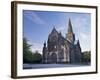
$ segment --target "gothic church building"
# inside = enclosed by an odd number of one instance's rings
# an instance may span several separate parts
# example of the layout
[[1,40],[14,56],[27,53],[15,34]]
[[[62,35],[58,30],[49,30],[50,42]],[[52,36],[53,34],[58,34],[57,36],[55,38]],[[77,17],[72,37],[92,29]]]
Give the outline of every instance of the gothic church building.
[[75,34],[73,32],[71,21],[69,18],[68,27],[68,31],[66,35],[66,37],[63,37],[61,33],[59,33],[54,27],[53,29],[50,34],[49,33],[47,44],[46,42],[44,43],[43,52],[43,63],[80,63],[82,59],[82,54],[80,44],[78,39],[76,42],[75,38]]

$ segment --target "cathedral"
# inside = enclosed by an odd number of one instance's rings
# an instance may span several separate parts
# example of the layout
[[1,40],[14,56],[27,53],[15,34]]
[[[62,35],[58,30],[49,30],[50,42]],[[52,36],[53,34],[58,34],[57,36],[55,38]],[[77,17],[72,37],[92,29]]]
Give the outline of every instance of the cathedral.
[[76,41],[75,39],[75,35],[72,28],[71,20],[69,18],[68,26],[68,30],[66,36],[67,37],[63,37],[60,31],[59,33],[56,29],[57,28],[53,28],[51,32],[48,36],[48,38],[47,42],[44,43],[43,52],[43,63],[80,63],[82,59],[82,55],[81,48],[79,40]]

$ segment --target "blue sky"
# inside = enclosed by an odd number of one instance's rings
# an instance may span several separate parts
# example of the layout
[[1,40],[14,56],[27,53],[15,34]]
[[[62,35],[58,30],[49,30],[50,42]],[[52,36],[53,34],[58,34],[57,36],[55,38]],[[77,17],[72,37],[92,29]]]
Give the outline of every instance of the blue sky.
[[24,38],[25,36],[28,40],[28,43],[33,45],[32,46],[31,49],[33,52],[37,50],[41,53],[42,52],[43,44],[46,40],[47,41],[49,33],[52,31],[53,27],[54,27],[59,31],[57,32],[61,32],[64,37],[65,37],[65,36],[67,32],[68,26],[68,21],[70,17],[71,21],[74,34],[75,32],[75,37],[77,41],[79,39],[82,50],[82,51],[86,51],[91,50],[91,14],[87,13],[81,13],[65,12],[56,12],[48,11],[50,12],[44,11],[39,11],[27,10],[23,10],[23,32]]

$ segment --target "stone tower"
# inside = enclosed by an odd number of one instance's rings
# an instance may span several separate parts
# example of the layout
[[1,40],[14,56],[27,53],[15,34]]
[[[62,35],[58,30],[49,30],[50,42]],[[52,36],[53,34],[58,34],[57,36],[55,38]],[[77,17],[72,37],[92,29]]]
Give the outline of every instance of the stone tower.
[[75,40],[75,35],[74,35],[72,27],[71,20],[69,19],[68,27],[68,31],[66,36],[68,41],[72,43],[73,45]]

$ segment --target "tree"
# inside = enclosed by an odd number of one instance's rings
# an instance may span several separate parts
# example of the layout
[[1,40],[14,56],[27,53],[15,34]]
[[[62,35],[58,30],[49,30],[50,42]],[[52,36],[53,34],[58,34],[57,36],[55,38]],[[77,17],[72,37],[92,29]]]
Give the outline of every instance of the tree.
[[23,51],[24,53],[28,53],[30,50],[31,45],[28,44],[28,41],[24,36],[23,41]]
[[90,51],[86,51],[84,52],[83,53],[83,62],[90,62],[91,60],[91,52]]
[[29,45],[27,40],[24,36],[23,41],[23,63],[30,63],[32,60],[32,51],[30,49],[31,45]]
[[25,38],[23,38],[23,63],[41,63],[42,61],[42,55],[37,51],[33,53],[30,48],[31,46],[32,45],[28,44],[28,40]]
[[42,55],[37,51],[33,53],[33,62],[36,63],[41,63],[42,61]]

